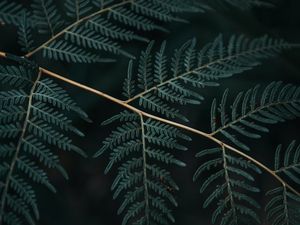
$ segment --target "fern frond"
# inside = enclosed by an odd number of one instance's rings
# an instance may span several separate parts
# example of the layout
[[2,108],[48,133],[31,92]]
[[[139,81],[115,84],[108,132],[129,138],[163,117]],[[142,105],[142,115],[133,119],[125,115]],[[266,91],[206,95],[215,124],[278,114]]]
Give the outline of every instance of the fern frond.
[[116,122],[121,123],[103,143],[103,147],[94,155],[97,157],[109,151],[110,157],[109,162],[105,170],[105,173],[109,172],[113,167],[118,167],[118,173],[111,187],[114,199],[124,195],[122,203],[117,214],[124,214],[122,225],[128,224],[130,220],[135,224],[168,224],[175,221],[171,209],[171,205],[178,206],[172,191],[179,189],[169,172],[161,165],[168,165],[185,166],[185,164],[176,158],[170,150],[186,150],[186,148],[177,142],[181,140],[189,140],[191,139],[176,128],[150,119],[146,119],[142,116],[135,113],[124,111],[108,120],[105,124]]
[[276,150],[275,159],[275,165],[274,170],[275,168],[275,173],[282,174],[286,176],[294,182],[298,184],[300,184],[300,175],[299,177],[300,169],[300,145],[296,145],[296,141],[292,141],[288,146],[286,150],[283,150],[283,149],[282,145],[279,145]]
[[25,8],[21,5],[15,2],[6,0],[4,0],[0,2],[0,23],[4,23],[11,24],[17,26],[21,25],[19,24],[24,12],[27,16],[28,13]]
[[43,52],[43,56],[48,58],[50,59],[59,60],[63,60],[69,62],[85,63],[98,62],[112,62],[115,60],[104,58],[102,58],[97,55],[75,45],[71,45],[70,43],[63,41],[57,41],[59,42],[54,42],[48,46],[44,48]]
[[[198,7],[186,0],[176,6],[170,1],[165,2],[156,0],[150,1],[141,0],[137,1],[99,1],[79,0],[66,0],[67,15],[71,16],[76,21],[68,22],[62,22],[59,15],[58,11],[51,0],[35,0],[33,6],[36,18],[40,26],[40,30],[44,33],[48,31],[52,35],[49,39],[26,55],[28,57],[40,51],[44,52],[43,57],[55,58],[50,54],[46,53],[57,44],[63,45],[64,51],[64,55],[73,55],[73,48],[81,46],[86,46],[90,49],[89,54],[94,54],[95,50],[100,51],[108,51],[114,54],[121,54],[133,59],[132,55],[122,50],[121,45],[122,41],[130,41],[134,40],[143,41],[148,41],[146,38],[136,34],[135,30],[145,30],[149,31],[158,29],[165,31],[161,26],[156,24],[156,20],[171,21],[183,21],[175,16],[175,15],[181,12],[196,12]],[[74,62],[79,61],[69,57],[55,57],[61,60],[68,60]],[[72,40],[62,44],[62,38]],[[179,5],[183,6],[182,10],[175,10]],[[86,60],[84,62],[95,62],[98,60]],[[99,6],[94,8],[93,4]]]
[[30,52],[33,48],[33,42],[34,44],[32,33],[32,29],[30,24],[29,23],[28,18],[26,15],[25,10],[20,20],[20,23],[18,33],[18,42],[22,47],[22,51],[25,52]]
[[234,224],[254,224],[252,223],[260,224],[260,220],[257,211],[261,207],[258,203],[251,195],[251,193],[259,192],[259,190],[254,183],[254,178],[250,172],[261,173],[260,169],[251,163],[241,158],[238,158],[227,153],[225,148],[213,148],[211,149],[206,149],[200,152],[195,156],[198,158],[208,158],[197,170],[194,175],[193,180],[195,181],[208,171],[211,173],[202,184],[200,191],[202,193],[208,189],[208,187],[214,186],[218,182],[223,181],[220,185],[216,185],[213,192],[207,197],[203,205],[204,209],[215,204],[216,206],[212,216],[212,223],[216,224],[218,220],[221,225]]
[[[248,90],[248,91],[239,93],[231,105],[230,113],[228,114],[227,104],[226,104],[228,96],[228,90],[225,91],[218,107],[215,99],[213,102],[211,113],[212,121],[217,121],[212,123],[212,135],[216,135],[219,134],[245,150],[249,150],[249,147],[240,141],[238,135],[250,138],[259,138],[261,137],[260,133],[264,132],[268,132],[268,130],[265,126],[265,124],[272,124],[296,118],[300,116],[300,88],[289,84],[283,85],[282,82],[272,82],[261,91],[260,85]],[[220,127],[216,128],[216,123]]]
[[33,0],[32,7],[35,19],[36,20],[39,32],[43,33],[44,34],[49,34],[54,37],[55,32],[60,28],[63,23],[62,22],[62,18],[52,0]]
[[267,214],[267,219],[271,224],[272,225],[282,224],[283,225],[294,225],[299,224],[300,220],[299,216],[299,212],[297,211],[297,207],[299,207],[300,201],[300,200],[299,196],[289,192],[285,186],[281,186],[281,187],[276,188],[269,191],[266,195],[271,197],[265,208],[265,210]]
[[68,133],[72,132],[83,137],[83,133],[73,126],[69,116],[71,111],[75,112],[85,119],[87,116],[68,95],[66,92],[51,80],[42,78],[38,68],[32,68],[32,65],[22,65],[17,66],[0,66],[0,81],[17,90],[9,90],[0,92],[0,139],[4,140],[12,144],[0,144],[0,156],[1,160],[0,167],[0,221],[4,224],[21,224],[25,221],[33,225],[35,220],[39,219],[39,215],[35,191],[33,187],[34,183],[41,184],[53,192],[55,192],[55,188],[51,183],[44,168],[51,168],[56,170],[68,179],[67,173],[62,166],[57,155],[53,153],[51,147],[67,151],[74,151],[82,155],[85,155],[83,151],[72,143]]
[[70,17],[76,20],[77,21],[83,16],[89,12],[91,11],[92,7],[90,4],[90,0],[66,0],[65,2],[65,6],[67,10],[66,14]]
[[87,28],[75,28],[71,30],[66,32],[65,39],[70,41],[75,44],[79,46],[82,46],[84,49],[89,48],[97,50],[101,50],[110,52],[116,54],[121,54],[128,57],[133,58],[135,57],[126,52],[122,50],[118,43],[111,41],[110,40],[106,38],[101,36],[93,31]]
[[[200,104],[203,99],[203,97],[195,91],[208,86],[219,86],[218,81],[222,79],[227,78],[253,68],[261,63],[262,59],[270,57],[275,55],[284,49],[292,48],[294,46],[282,40],[276,40],[266,36],[251,40],[242,35],[240,36],[232,36],[226,44],[221,35],[198,51],[196,47],[196,39],[193,39],[183,44],[180,48],[175,50],[173,57],[169,60],[164,54],[167,42],[163,42],[159,51],[152,55],[153,41],[149,44],[146,50],[142,52],[136,74],[137,76],[130,79],[137,82],[135,95],[128,99],[127,104],[139,98],[140,106],[162,114],[170,118],[183,117],[178,115],[177,110],[170,105],[174,103],[183,105],[190,104]],[[135,89],[131,85],[131,90]]]

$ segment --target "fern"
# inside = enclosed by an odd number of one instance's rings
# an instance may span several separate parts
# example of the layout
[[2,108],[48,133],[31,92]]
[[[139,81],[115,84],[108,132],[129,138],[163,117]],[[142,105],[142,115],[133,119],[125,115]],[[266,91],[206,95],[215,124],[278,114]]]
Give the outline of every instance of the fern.
[[[261,224],[257,211],[261,207],[250,194],[259,192],[259,189],[255,185],[253,175],[248,170],[257,173],[261,173],[260,169],[253,164],[241,158],[236,157],[227,153],[225,147],[219,148],[206,149],[198,153],[195,157],[203,159],[205,157],[209,158],[197,169],[192,180],[196,181],[207,171],[211,172],[211,173],[208,177],[202,184],[200,191],[202,193],[210,187],[220,180],[224,180],[220,185],[216,185],[211,194],[206,199],[203,205],[204,209],[212,205],[216,205],[216,208],[213,213],[211,222],[214,224],[219,220],[221,225],[234,224],[234,225],[241,224]],[[212,173],[211,171],[213,169],[217,171]]]
[[2,83],[18,89],[9,90],[0,92],[0,137],[1,141],[0,150],[0,177],[1,181],[0,190],[0,219],[1,223],[15,225],[22,224],[23,217],[30,224],[35,224],[34,220],[39,219],[38,205],[35,192],[32,184],[37,183],[43,185],[51,191],[55,193],[55,188],[50,182],[48,176],[45,171],[45,168],[52,168],[58,170],[66,179],[69,176],[61,165],[58,156],[51,151],[51,146],[67,151],[74,151],[82,155],[85,155],[81,149],[72,144],[72,140],[66,134],[71,132],[83,137],[83,133],[73,126],[72,122],[69,118],[69,113],[74,112],[87,120],[87,115],[80,109],[62,88],[49,79],[41,77],[41,72],[30,64],[26,65],[23,60],[23,65],[0,66],[0,78]]
[[61,27],[62,23],[62,19],[57,9],[52,0],[34,0],[32,6],[35,19],[37,22],[38,29],[40,33],[50,33],[52,37],[56,31]]
[[28,16],[26,15],[25,10],[22,17],[22,19],[20,19],[20,23],[18,33],[18,42],[22,47],[22,51],[26,52],[30,52],[33,48],[33,42],[34,44],[32,33],[32,29],[30,25]]
[[[289,224],[290,225],[299,224],[300,221],[298,209],[300,202],[300,197],[292,193],[287,189],[286,185],[284,185],[268,191],[266,195],[271,197],[271,198],[265,208],[267,214],[267,218],[271,223],[272,225],[281,224],[285,225]],[[279,175],[283,174],[299,185],[299,180],[298,176],[299,172],[299,162],[300,146],[296,146],[296,141],[292,141],[289,145],[285,151],[283,151],[282,145],[279,145],[276,150],[275,157],[274,172]]]
[[221,101],[218,107],[216,99],[213,101],[211,109],[211,127],[213,136],[219,134],[245,150],[249,150],[248,146],[240,141],[237,135],[232,134],[236,133],[239,135],[251,138],[259,138],[261,137],[260,133],[269,131],[263,124],[273,124],[298,117],[300,113],[299,103],[300,101],[299,97],[300,91],[299,87],[294,86],[290,84],[284,85],[280,82],[271,82],[260,94],[260,86],[258,85],[251,89],[245,92],[240,92],[235,99],[230,108],[230,114],[228,115],[227,105],[228,93],[228,89],[224,93]]
[[300,184],[299,172],[300,170],[300,145],[296,146],[296,141],[292,141],[289,145],[285,151],[283,151],[282,146],[283,145],[279,145],[276,150],[275,159],[275,172],[278,174],[283,174],[293,181],[294,182],[298,184]]
[[83,15],[84,15],[88,13],[92,8],[92,7],[89,0],[66,0],[65,3],[65,4],[67,11],[67,15],[72,18],[75,18],[77,22]]
[[[23,16],[23,12],[28,16],[29,12],[28,14],[27,10],[21,5],[11,1],[4,0],[0,2],[0,22],[4,24],[4,23],[11,24],[17,26],[21,25],[20,24],[21,19]],[[34,21],[29,20],[32,22]]]
[[118,166],[118,173],[111,187],[114,199],[123,196],[123,200],[121,206],[119,207],[118,214],[124,213],[122,225],[127,225],[131,220],[133,224],[168,224],[175,221],[171,208],[171,206],[177,206],[177,202],[173,194],[173,190],[179,189],[175,182],[171,176],[170,172],[164,168],[168,165],[185,166],[185,164],[176,158],[171,151],[178,150],[186,150],[186,148],[177,141],[184,140],[190,141],[189,137],[181,133],[178,129],[151,119],[147,119],[135,113],[125,111],[102,123],[106,125],[116,121],[122,122],[111,134],[103,143],[103,147],[96,153],[95,157],[99,156],[107,152],[110,154],[109,162],[104,173],[108,173],[114,166]]
[[[195,90],[209,86],[218,86],[221,79],[227,78],[251,69],[260,64],[261,60],[275,55],[282,50],[293,47],[294,46],[282,40],[276,40],[266,36],[251,40],[242,35],[240,36],[232,36],[227,45],[224,41],[221,35],[212,42],[206,45],[200,50],[196,50],[196,40],[194,39],[187,42],[175,51],[172,58],[168,59],[165,55],[166,42],[163,42],[159,51],[151,55],[154,43],[150,42],[146,50],[141,53],[138,68],[136,81],[132,74],[132,69],[128,70],[131,74],[127,76],[131,79],[130,83],[127,77],[125,88],[126,90],[125,95],[128,99],[128,103],[133,101],[139,99],[139,103],[142,107],[164,115],[169,118],[179,118],[187,122],[187,119],[176,109],[171,105],[175,103],[180,105],[193,104],[200,104],[203,99],[202,95],[198,94]],[[131,62],[129,67],[132,67]]]
[[267,213],[267,218],[269,222],[273,225],[281,224],[284,225],[295,225],[299,224],[300,221],[298,208],[299,206],[300,200],[299,196],[296,195],[288,191],[286,187],[284,185],[283,187],[279,187],[271,190],[265,195],[272,197],[266,206],[265,209]]
[[[91,60],[90,56],[95,54],[95,58],[99,58],[99,52],[109,52],[115,55],[122,55],[133,58],[133,56],[122,49],[122,42],[135,40],[142,41],[148,41],[146,38],[136,34],[136,30],[148,30],[146,31],[158,30],[167,31],[155,22],[157,21],[170,22],[176,21],[181,22],[185,21],[175,16],[179,13],[184,12],[195,12],[202,11],[201,7],[208,8],[203,4],[197,6],[188,0],[177,2],[172,1],[148,0],[125,1],[75,0],[66,0],[65,3],[66,14],[71,20],[66,19],[59,11],[53,0],[34,0],[31,6],[34,15],[26,14],[30,19],[32,26],[26,28],[23,23],[20,42],[24,47],[24,34],[28,37],[32,35],[31,27],[35,28],[47,38],[45,42],[32,49],[32,42],[30,48],[24,48],[27,58],[40,51],[44,52],[42,56],[52,59],[70,62],[83,62],[88,63],[97,62],[100,60]],[[1,3],[0,18],[4,22],[11,23],[17,25],[22,21],[22,15],[19,11],[24,8],[20,5],[6,1]],[[82,54],[81,60],[77,57],[69,57],[74,54],[75,48],[77,53]],[[101,60],[102,63],[111,60]]]

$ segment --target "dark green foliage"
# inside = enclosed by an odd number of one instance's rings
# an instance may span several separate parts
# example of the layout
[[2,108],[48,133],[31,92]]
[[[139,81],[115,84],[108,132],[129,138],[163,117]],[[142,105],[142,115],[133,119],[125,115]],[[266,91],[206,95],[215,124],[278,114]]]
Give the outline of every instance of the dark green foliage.
[[[206,172],[211,172],[202,184],[200,191],[202,193],[210,187],[214,187],[209,195],[203,205],[204,208],[209,207],[214,207],[214,211],[212,217],[212,223],[216,224],[219,220],[221,225],[261,224],[257,211],[261,207],[251,195],[260,191],[255,184],[255,177],[250,173],[261,173],[260,169],[250,162],[245,160],[246,159],[236,157],[227,153],[225,148],[213,148],[203,150],[196,155],[196,157],[201,159],[206,158],[206,159],[197,170],[194,175],[193,181],[197,180]],[[218,185],[214,184],[220,182],[222,183]]]
[[272,82],[262,90],[259,85],[252,88],[245,92],[240,92],[236,97],[230,107],[230,114],[228,114],[228,106],[227,102],[228,98],[228,90],[225,91],[219,105],[217,103],[216,99],[213,101],[211,109],[211,123],[212,135],[220,134],[221,135],[235,144],[239,147],[245,150],[249,150],[248,146],[240,141],[239,135],[251,138],[259,138],[261,137],[260,133],[269,131],[265,126],[265,124],[273,124],[287,120],[293,119],[300,116],[300,88],[289,84],[284,85],[282,82]]
[[[147,39],[136,34],[134,30],[142,30],[147,31],[158,30],[167,31],[157,24],[163,22],[185,22],[175,15],[181,12],[197,12],[202,11],[202,7],[206,8],[204,4],[198,6],[187,0],[178,2],[157,0],[113,1],[65,0],[66,14],[72,20],[66,20],[59,11],[53,0],[34,0],[31,6],[34,15],[29,17],[33,28],[37,27],[39,32],[46,35],[48,39],[36,49],[34,53],[42,51],[44,57],[61,61],[85,63],[102,62],[112,61],[107,59],[101,59],[99,52],[103,52],[102,51],[134,58],[131,54],[124,51],[121,46],[121,42],[134,40],[143,41],[148,41]],[[4,22],[11,23],[16,25],[22,22],[20,42],[25,52],[32,50],[32,32],[29,26],[25,26],[21,12],[22,6],[6,1],[0,3],[0,19]],[[31,15],[26,12],[26,16]]]
[[18,42],[22,47],[22,51],[25,52],[30,52],[33,48],[33,43],[34,43],[32,34],[32,30],[28,17],[24,11],[22,18],[21,16],[18,32]]
[[53,0],[33,0],[32,8],[33,10],[34,16],[36,23],[39,32],[43,34],[49,34],[53,36],[57,30],[61,28],[62,24],[62,18],[54,4]]
[[118,122],[118,126],[103,143],[103,147],[97,152],[95,156],[99,156],[107,152],[110,154],[109,162],[104,173],[108,173],[114,166],[118,168],[117,175],[111,187],[114,199],[123,195],[123,200],[117,214],[124,214],[122,225],[130,223],[135,224],[168,224],[175,221],[171,208],[171,206],[177,206],[177,202],[175,197],[173,191],[179,189],[172,177],[170,173],[166,168],[169,165],[184,166],[186,164],[175,158],[173,151],[180,150],[186,150],[188,149],[179,143],[183,140],[189,141],[191,139],[176,128],[151,119],[144,118],[144,117],[134,113],[125,111],[104,122],[105,126],[113,122]]
[[279,187],[269,191],[266,195],[271,197],[271,198],[265,208],[265,209],[267,213],[267,218],[271,225],[297,225],[300,223],[299,210],[300,198],[296,195],[287,190],[287,189],[284,185],[283,187]]
[[23,6],[16,3],[12,1],[8,0],[4,0],[0,2],[0,22],[14,25],[18,26],[20,23],[21,18],[23,17],[23,13],[27,14],[27,12]]
[[84,118],[88,117],[74,102],[63,89],[52,81],[46,78],[42,78],[38,68],[33,68],[29,65],[17,66],[4,66],[0,65],[0,79],[2,83],[13,88],[13,89],[0,92],[0,137],[1,141],[0,148],[0,156],[1,160],[0,167],[0,221],[8,225],[16,225],[23,224],[23,218],[30,224],[35,224],[34,220],[39,219],[39,216],[36,195],[32,186],[35,183],[41,184],[53,192],[55,192],[55,188],[50,182],[45,168],[56,169],[66,178],[68,178],[67,173],[61,165],[57,155],[52,152],[52,147],[66,151],[74,151],[82,155],[85,155],[81,149],[73,145],[68,133],[72,132],[80,136],[84,135],[72,125],[72,121],[69,118],[71,112],[77,113]]
[[209,43],[199,50],[196,47],[196,40],[193,39],[183,44],[180,48],[175,50],[172,58],[168,59],[165,55],[166,42],[163,42],[159,51],[153,54],[152,51],[154,43],[151,41],[146,50],[141,53],[137,72],[136,87],[133,82],[135,79],[132,75],[132,62],[130,62],[129,73],[124,85],[126,92],[124,92],[126,97],[131,96],[129,101],[139,99],[139,104],[143,107],[150,110],[164,115],[169,118],[179,118],[187,122],[187,119],[179,113],[179,110],[173,107],[174,103],[182,105],[191,104],[200,104],[204,97],[195,91],[208,86],[218,86],[221,79],[227,78],[253,68],[261,63],[262,59],[268,58],[283,50],[294,46],[280,39],[276,40],[266,36],[252,40],[242,35],[238,36],[232,36],[226,44],[221,34],[213,42]]
[[286,150],[283,150],[282,145],[279,145],[276,150],[275,157],[275,168],[274,168],[276,173],[280,174],[282,173],[294,182],[298,184],[300,184],[300,179],[299,175],[300,171],[300,145],[296,145],[296,141],[292,141],[289,145]]

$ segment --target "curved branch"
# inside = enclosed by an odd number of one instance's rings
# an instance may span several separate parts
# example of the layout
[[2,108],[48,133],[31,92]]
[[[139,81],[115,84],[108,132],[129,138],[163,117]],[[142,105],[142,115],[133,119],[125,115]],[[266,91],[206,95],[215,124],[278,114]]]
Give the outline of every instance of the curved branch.
[[33,50],[25,55],[23,56],[27,58],[29,58],[30,57],[44,48],[49,44],[64,34],[69,30],[70,30],[80,24],[93,17],[103,13],[108,12],[113,9],[127,4],[132,3],[133,0],[126,0],[108,7],[106,8],[101,9],[91,14],[81,18],[82,19],[77,20],[73,23],[69,25],[59,32],[51,37],[51,38]]

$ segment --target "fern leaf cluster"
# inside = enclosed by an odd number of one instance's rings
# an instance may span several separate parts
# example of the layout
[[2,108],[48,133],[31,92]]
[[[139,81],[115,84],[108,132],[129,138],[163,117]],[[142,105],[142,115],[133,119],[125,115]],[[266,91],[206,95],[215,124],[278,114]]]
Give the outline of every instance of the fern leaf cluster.
[[168,224],[175,221],[171,206],[177,206],[177,202],[173,192],[179,189],[166,167],[170,165],[181,166],[185,166],[185,164],[176,158],[174,154],[177,150],[188,150],[182,145],[180,140],[185,140],[190,141],[189,137],[182,133],[176,128],[144,117],[134,113],[125,111],[102,123],[106,125],[114,122],[118,122],[118,126],[104,142],[102,147],[95,156],[99,156],[107,152],[110,155],[108,164],[104,172],[107,173],[114,167],[118,169],[117,175],[111,187],[114,199],[123,196],[123,200],[117,214],[124,214],[122,225],[131,224]]
[[[104,62],[111,61],[102,59],[101,52],[106,52],[112,55],[122,55],[127,57],[134,58],[131,54],[123,50],[121,46],[122,42],[135,40],[140,41],[148,41],[147,38],[140,36],[139,31],[166,30],[158,24],[162,22],[185,22],[176,16],[179,12],[195,12],[202,11],[201,7],[206,8],[204,4],[197,6],[188,0],[184,1],[137,0],[133,1],[111,1],[65,0],[65,9],[68,20],[60,11],[53,0],[34,0],[31,6],[32,14],[25,12],[31,22],[31,27],[24,26],[22,14],[20,16],[20,10],[23,6],[6,1],[2,2],[0,6],[0,19],[6,22],[17,24],[23,23],[21,35],[19,42],[27,54],[33,54],[41,50],[44,57],[51,59],[70,62],[90,63],[95,62]],[[37,28],[40,33],[44,34],[47,39],[44,43],[37,46],[32,40],[32,27]],[[30,42],[24,40],[30,38]],[[28,38],[24,38],[25,33]],[[30,43],[30,49],[28,45]]]
[[[259,189],[255,185],[253,173],[262,173],[258,167],[244,159],[228,154],[225,148],[213,148],[203,150],[196,155],[197,158],[206,159],[197,170],[194,175],[194,181],[198,180],[205,172],[210,171],[210,175],[205,180],[202,184],[200,191],[202,193],[211,187],[214,186],[212,193],[208,195],[203,205],[204,208],[211,206],[215,206],[215,209],[212,215],[212,223],[214,224],[219,221],[221,225],[238,224],[261,224],[258,214],[260,207],[259,203],[250,195],[259,192]],[[221,184],[215,184],[221,181]]]
[[64,90],[52,81],[46,78],[42,78],[38,68],[27,65],[12,65],[4,66],[0,65],[0,79],[2,83],[13,88],[0,92],[0,137],[1,141],[0,150],[0,177],[1,181],[0,190],[0,221],[5,224],[12,225],[16,225],[23,224],[23,218],[30,224],[35,224],[35,220],[39,218],[38,206],[36,195],[33,186],[34,183],[41,184],[53,192],[55,192],[54,186],[52,185],[46,172],[46,168],[54,169],[61,173],[65,178],[69,177],[60,163],[58,156],[52,150],[53,147],[66,151],[74,151],[82,155],[85,155],[83,151],[73,144],[69,134],[73,133],[83,137],[83,133],[73,126],[70,117],[71,112],[78,114],[83,118],[87,118],[86,114],[80,109]]
[[221,135],[235,144],[239,147],[245,150],[249,150],[249,147],[240,140],[239,136],[242,136],[250,138],[259,138],[261,137],[260,133],[269,131],[265,126],[265,124],[272,124],[299,117],[300,113],[300,88],[289,84],[283,85],[282,82],[272,82],[262,90],[259,85],[244,92],[240,92],[236,97],[230,107],[230,113],[228,113],[228,90],[225,91],[219,105],[216,99],[213,101],[211,109],[211,125],[212,135],[220,134]]
[[275,165],[274,169],[277,174],[283,174],[289,178],[291,180],[297,184],[300,184],[300,175],[299,177],[300,169],[300,145],[296,145],[296,141],[292,141],[288,146],[286,150],[283,149],[282,145],[279,145],[276,150],[275,157]]
[[283,187],[279,187],[268,191],[266,195],[270,197],[271,198],[265,208],[265,209],[267,213],[267,219],[271,224],[272,225],[280,225],[278,224],[287,225],[296,225],[300,223],[299,211],[300,197],[288,191],[286,187],[284,185]]
[[209,86],[218,86],[221,79],[227,78],[253,68],[261,63],[262,59],[273,56],[284,49],[292,48],[292,45],[280,39],[276,40],[266,36],[252,40],[244,36],[232,36],[226,44],[223,37],[220,34],[213,42],[209,43],[199,50],[196,46],[196,40],[194,39],[187,42],[175,51],[172,58],[168,59],[165,52],[167,42],[163,42],[159,51],[152,53],[154,44],[152,41],[149,45],[146,50],[142,52],[139,61],[137,72],[134,78],[133,73],[132,62],[130,62],[128,69],[128,74],[124,86],[124,95],[131,101],[139,98],[139,103],[142,107],[164,115],[169,118],[177,118],[188,121],[175,107],[173,103],[182,105],[191,104],[200,104],[204,97],[196,91],[197,89]]

